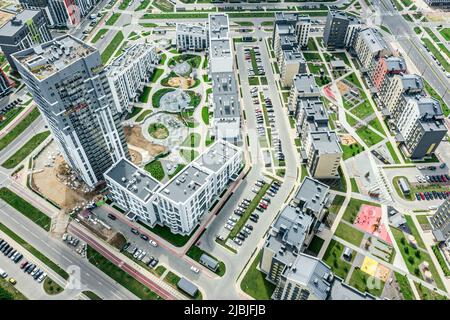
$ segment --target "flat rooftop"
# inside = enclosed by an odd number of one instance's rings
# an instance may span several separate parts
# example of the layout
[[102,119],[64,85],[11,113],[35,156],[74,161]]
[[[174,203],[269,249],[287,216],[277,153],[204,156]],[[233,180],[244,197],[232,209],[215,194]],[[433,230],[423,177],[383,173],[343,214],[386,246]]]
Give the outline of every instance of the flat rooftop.
[[207,32],[207,30],[204,24],[183,23],[182,23],[177,23],[176,26],[176,32],[189,33],[206,36]]
[[413,74],[403,74],[401,79],[403,88],[403,90],[421,91],[424,87],[423,80],[419,75]]
[[123,187],[133,192],[137,197],[143,201],[147,201],[153,193],[160,189],[161,185],[158,181],[153,178],[147,173],[139,168],[135,165],[126,159],[122,158],[109,169],[104,175],[108,177],[113,180],[118,184]]
[[283,53],[285,62],[287,63],[292,62],[292,63],[297,62],[306,62],[302,53],[303,52],[291,50],[284,50]]
[[307,209],[313,212],[318,213],[323,209],[326,204],[328,197],[329,187],[325,184],[309,177],[305,177],[305,178],[299,187],[296,193],[295,198],[299,203],[302,209]]
[[322,101],[318,98],[314,97],[314,98],[303,99],[299,99],[300,107],[304,110],[306,118],[309,119],[320,122],[325,121],[327,122],[329,118],[328,113]]
[[293,80],[293,84],[298,94],[304,93],[307,94],[313,94],[320,95],[320,90],[315,81],[314,76],[313,74],[299,74],[295,75]]
[[284,21],[297,21],[298,17],[298,13],[286,12],[275,12],[275,22]]
[[211,39],[210,44],[210,53],[211,57],[215,58],[218,57],[231,57],[231,44],[229,39]]
[[388,72],[399,71],[405,71],[407,67],[404,59],[400,57],[390,57],[386,59],[386,63]]
[[82,41],[70,35],[65,35],[45,43],[23,51],[13,54],[17,61],[38,79],[42,80],[50,76],[72,64],[78,60],[96,51],[96,49],[88,45]]
[[225,162],[232,158],[238,152],[237,148],[230,144],[225,143],[223,140],[218,140],[217,143],[213,144],[209,149],[198,157],[196,161],[198,164],[212,171],[213,172],[217,172],[223,166]]
[[[15,16],[15,14],[13,13],[2,10],[0,10],[0,28],[4,26],[5,24],[9,22],[11,18]],[[1,33],[1,28],[0,31]]]
[[191,196],[196,192],[196,190],[202,187],[210,176],[210,173],[206,171],[202,168],[196,162],[192,162],[184,168],[174,177],[161,188],[160,194],[170,199],[175,202],[183,203]]
[[229,37],[228,32],[229,34],[229,26],[228,15],[223,13],[211,13],[209,16],[209,25],[210,39],[222,39],[227,38]]
[[238,117],[240,116],[240,106],[237,85],[235,77],[233,72],[227,72],[217,73],[217,72],[212,74],[212,82],[213,86],[212,97],[214,105],[214,111],[213,113],[215,118]]
[[36,15],[40,13],[40,10],[25,9],[16,15],[6,11],[0,10],[0,36],[15,36],[16,32],[22,29],[28,20],[33,19]]
[[341,149],[337,135],[334,131],[324,131],[320,132],[311,132],[312,139],[312,143],[317,151],[321,154],[327,154],[342,153],[342,149]]
[[374,54],[379,52],[385,49],[389,49],[389,47],[387,43],[380,33],[375,29],[373,28],[368,28],[361,30],[359,36],[363,39],[370,51]]
[[148,51],[153,50],[154,46],[149,44],[143,43],[139,43],[141,44],[136,44],[126,49],[125,52],[115,59],[113,61],[107,68],[107,72],[109,76],[114,76],[121,73],[125,69],[126,69],[135,62]]

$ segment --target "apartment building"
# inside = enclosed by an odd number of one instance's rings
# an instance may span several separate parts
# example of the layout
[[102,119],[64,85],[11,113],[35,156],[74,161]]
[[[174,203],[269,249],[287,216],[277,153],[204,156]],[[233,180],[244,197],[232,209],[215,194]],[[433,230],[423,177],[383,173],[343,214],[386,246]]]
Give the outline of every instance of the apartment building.
[[209,66],[210,76],[212,83],[212,98],[210,101],[210,107],[213,111],[213,117],[212,121],[213,135],[216,139],[223,139],[236,143],[241,140],[240,119],[240,106],[239,95],[235,73],[234,56],[229,31],[229,22],[227,14],[214,14],[209,14]]
[[291,265],[283,270],[276,288],[271,299],[278,300],[375,300],[376,298],[368,293],[363,293],[345,283],[344,280],[333,274],[331,268],[318,258],[307,255],[301,252]]
[[12,57],[23,80],[47,123],[58,146],[67,163],[89,187],[94,187],[103,180],[103,173],[121,158],[129,158],[128,149],[116,104],[112,96],[110,86],[98,50],[70,35],[65,35],[44,44],[15,53]]
[[11,17],[10,20],[0,27],[0,47],[12,69],[16,71],[17,69],[11,55],[17,52],[31,47],[51,40],[52,38],[48,30],[46,21],[43,13],[39,10],[30,10],[26,9]]
[[78,25],[83,17],[87,16],[90,12],[100,1],[98,0],[72,0],[68,1],[64,0],[19,0],[20,4],[25,8],[30,9],[37,9],[42,11],[45,17],[47,22],[50,27],[66,27]]
[[420,76],[413,74],[395,74],[391,75],[386,75],[384,79],[381,84],[380,88],[377,94],[385,109],[387,114],[392,115],[398,114],[401,111],[400,106],[403,105],[402,101],[405,97],[419,95],[423,93],[423,89],[424,87],[422,78]]
[[287,267],[293,263],[298,255],[306,249],[315,232],[319,228],[327,207],[329,198],[329,187],[319,181],[306,177],[298,189],[295,197],[291,203],[283,209],[272,225],[269,235],[266,239],[260,263],[260,270],[266,274],[266,279],[276,285],[280,280],[280,276]]
[[361,70],[364,72],[368,72],[373,61],[383,57],[388,57],[392,55],[392,49],[379,32],[379,31],[373,28],[366,28],[360,30],[355,40],[353,47],[355,51],[359,61],[361,65]]
[[309,31],[311,23],[310,17],[300,16],[296,13],[276,12],[275,17],[273,36],[273,46],[276,58],[280,67],[280,77],[283,86],[291,87],[293,80],[293,76],[298,73],[306,73],[306,62],[301,51],[301,47],[307,46],[309,38]]
[[295,117],[297,117],[299,110],[299,103],[300,99],[304,99],[318,97],[321,95],[320,90],[315,81],[313,74],[298,74],[294,76],[293,81],[288,100],[288,107],[289,113]]
[[450,0],[425,0],[425,3],[429,5],[431,7],[449,7],[450,5]]
[[[134,220],[138,219],[152,226],[156,224],[168,226],[173,233],[189,235],[203,219],[215,201],[228,186],[231,182],[236,180],[243,163],[243,153],[241,149],[226,141],[220,139],[165,184],[158,183],[146,173],[127,160],[122,159],[105,173],[105,178],[113,199],[125,211],[128,218]],[[132,168],[124,171],[124,163]]]
[[117,107],[118,113],[131,112],[133,102],[136,102],[143,88],[145,82],[149,82],[155,68],[159,62],[160,58],[155,45],[144,43],[135,44],[124,51],[122,55],[115,59],[108,66],[106,70],[108,80],[110,84],[113,98]]
[[0,68],[0,97],[2,97],[10,93],[14,85],[14,82],[8,78],[8,77],[1,67]]
[[450,198],[447,198],[441,205],[430,219],[429,218],[432,228],[433,234],[438,242],[446,242],[449,246],[450,232]]
[[176,46],[179,51],[200,51],[208,49],[208,29],[206,24],[180,23],[176,23]]
[[325,45],[328,49],[340,49],[352,46],[357,35],[361,27],[360,23],[358,19],[352,16],[348,15],[344,12],[340,11],[329,11],[327,17],[325,24],[323,40]]
[[325,131],[311,131],[306,134],[305,143],[303,146],[307,159],[307,166],[312,176],[319,179],[330,179],[339,178],[338,171],[339,166],[343,153],[339,143],[339,139],[337,135],[334,131],[327,130]]
[[435,151],[439,144],[447,133],[447,129],[444,123],[444,117],[443,112],[438,100],[431,98],[420,96],[408,97],[404,99],[404,102],[400,108],[400,113],[394,115],[394,119],[397,126],[398,130],[401,135],[400,139],[403,143],[410,157],[414,159],[419,159],[430,155]]
[[406,69],[407,69],[405,60],[403,58],[391,56],[392,57],[382,57],[378,60],[374,60],[368,73],[370,81],[378,93],[380,90],[382,85],[385,78],[393,75],[398,74],[406,73]]

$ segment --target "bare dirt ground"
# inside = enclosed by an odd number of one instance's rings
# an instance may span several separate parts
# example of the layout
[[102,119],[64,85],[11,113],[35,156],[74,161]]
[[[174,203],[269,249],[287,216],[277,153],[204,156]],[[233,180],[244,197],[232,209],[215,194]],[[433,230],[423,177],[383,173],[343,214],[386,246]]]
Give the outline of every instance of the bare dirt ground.
[[141,153],[136,150],[129,148],[130,155],[131,157],[131,161],[135,164],[139,166],[142,162],[142,157]]
[[354,138],[354,137],[348,134],[347,134],[340,136],[341,140],[341,143],[344,145],[351,145],[357,142]]
[[191,78],[179,77],[172,77],[174,78],[170,78],[168,82],[168,85],[172,87],[179,87],[182,89],[187,89],[191,87],[195,82],[195,80]]
[[343,82],[342,81],[338,81],[337,84],[338,89],[341,94],[342,95],[346,93],[350,88]]
[[148,151],[151,156],[155,156],[165,151],[165,147],[161,145],[154,144],[145,139],[145,138],[142,134],[142,130],[141,126],[133,125],[133,127],[128,126],[124,126],[124,132],[126,137],[127,143],[131,145]]
[[60,155],[55,158],[55,165],[51,167],[36,168],[35,173],[32,174],[32,185],[34,189],[61,207],[65,212],[69,211],[76,206],[81,205],[90,201],[94,198],[95,194],[93,193],[84,193],[81,186],[74,190],[69,187],[63,182],[64,176],[63,170],[64,172],[65,163],[62,156]]

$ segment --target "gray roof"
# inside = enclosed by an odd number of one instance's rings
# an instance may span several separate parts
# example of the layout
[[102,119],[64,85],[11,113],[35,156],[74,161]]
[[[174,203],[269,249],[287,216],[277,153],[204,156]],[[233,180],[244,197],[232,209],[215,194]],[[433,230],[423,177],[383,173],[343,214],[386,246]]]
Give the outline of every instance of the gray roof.
[[215,58],[218,57],[230,57],[231,55],[231,47],[230,40],[228,39],[211,39],[210,44],[210,55]]
[[326,204],[327,204],[329,187],[327,185],[309,177],[305,177],[302,183],[299,187],[295,196],[295,199],[300,202],[301,208],[305,210],[310,210],[316,214],[320,213]]
[[121,73],[125,69],[135,62],[142,56],[151,50],[154,49],[154,45],[145,43],[137,43],[128,48],[118,57],[113,60],[108,66],[106,70],[108,76],[115,76]]
[[340,279],[335,279],[331,288],[329,300],[376,300],[376,298],[368,293],[363,293],[345,283]]
[[238,92],[236,81],[236,79],[233,72],[216,72],[212,74],[212,96],[215,108],[213,113],[215,118],[239,117],[240,113],[240,108]]
[[276,22],[285,21],[291,21],[296,22],[298,18],[298,13],[286,12],[275,12],[275,20]]
[[204,265],[210,269],[214,271],[218,269],[219,263],[217,260],[206,254],[202,254],[200,258],[200,263]]
[[26,21],[33,19],[36,15],[40,14],[40,10],[37,10],[25,9],[3,25],[0,29],[0,36],[6,36],[11,37],[15,34],[25,26],[26,26]]
[[98,52],[97,49],[88,45],[82,41],[70,35],[65,35],[37,46],[16,53],[11,56],[15,57],[18,60],[20,64],[26,68],[36,77],[40,80],[47,78],[70,65],[76,61],[85,57],[94,52]]
[[211,13],[209,16],[209,26],[210,38],[213,39],[220,39],[227,38],[229,30],[228,25],[228,15],[224,13]]
[[332,68],[343,68],[347,67],[347,66],[343,60],[338,59],[336,60],[331,60],[330,63]]
[[359,35],[362,38],[372,54],[376,54],[385,49],[390,49],[387,43],[380,33],[376,29],[372,28],[368,28],[360,30]]
[[265,243],[265,247],[276,253],[279,260],[283,261],[286,265],[292,262],[296,255],[292,252],[299,252],[303,251],[303,246],[309,230],[314,221],[313,217],[303,212],[298,208],[291,206],[286,206],[271,226],[271,232]]
[[293,81],[293,85],[298,93],[303,93],[311,95],[314,94],[318,96],[320,95],[320,90],[315,81],[314,76],[313,74],[297,74],[296,76],[295,74]]
[[205,184],[207,180],[210,176],[210,173],[206,171],[200,166],[194,162],[185,167],[175,176],[168,182],[164,185],[162,191],[159,193],[175,202],[179,203],[183,203],[191,196],[201,187]]
[[204,24],[184,23],[177,23],[176,26],[176,32],[189,33],[196,34],[204,36],[206,36],[207,30]]
[[406,67],[407,68],[405,60],[401,57],[389,57],[386,59],[386,63],[388,72],[399,71],[406,71]]
[[197,286],[183,277],[178,281],[177,285],[180,289],[187,293],[191,296],[194,297],[198,291],[198,290]]
[[410,90],[415,91],[421,91],[424,87],[423,83],[423,79],[419,75],[411,74],[405,74],[401,76],[402,85],[404,91]]
[[198,164],[212,171],[212,172],[216,172],[223,166],[225,162],[232,158],[238,151],[235,147],[230,144],[225,143],[223,140],[219,140],[214,144],[205,152],[198,157],[196,161]]
[[306,62],[302,52],[295,50],[284,50],[283,53],[285,62],[288,63],[293,62],[297,63],[298,62]]
[[328,122],[329,117],[326,109],[322,101],[318,98],[309,98],[307,99],[299,99],[299,103],[301,103],[300,107],[305,111],[305,114],[307,118],[312,120],[315,122]]
[[104,175],[115,181],[119,185],[133,192],[137,197],[143,201],[147,201],[152,194],[158,190],[161,186],[161,184],[147,173],[139,168],[128,160],[123,158],[115,163]]
[[312,143],[319,154],[342,153],[342,150],[339,143],[338,137],[334,131],[323,131],[319,132],[310,132],[312,139]]

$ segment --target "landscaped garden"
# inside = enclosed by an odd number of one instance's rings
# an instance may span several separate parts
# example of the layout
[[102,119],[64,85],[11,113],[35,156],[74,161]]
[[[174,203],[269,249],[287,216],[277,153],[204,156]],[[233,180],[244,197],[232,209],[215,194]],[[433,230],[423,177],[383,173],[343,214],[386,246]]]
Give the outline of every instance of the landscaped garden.
[[149,172],[151,176],[159,181],[163,180],[165,176],[164,168],[163,168],[161,163],[159,160],[155,160],[145,165],[144,169],[148,172]]
[[149,131],[150,136],[156,139],[166,139],[169,135],[169,131],[165,125],[161,123],[151,123],[148,128],[148,133]]
[[275,285],[269,282],[265,279],[266,275],[262,272],[257,269],[257,267],[261,259],[262,255],[262,251],[260,251],[252,263],[247,272],[243,278],[241,282],[241,289],[246,293],[252,297],[257,300],[270,300],[273,293],[275,289]]
[[343,279],[345,279],[351,267],[350,263],[341,259],[344,249],[344,245],[337,241],[333,239],[330,242],[322,260],[330,267],[335,274]]

